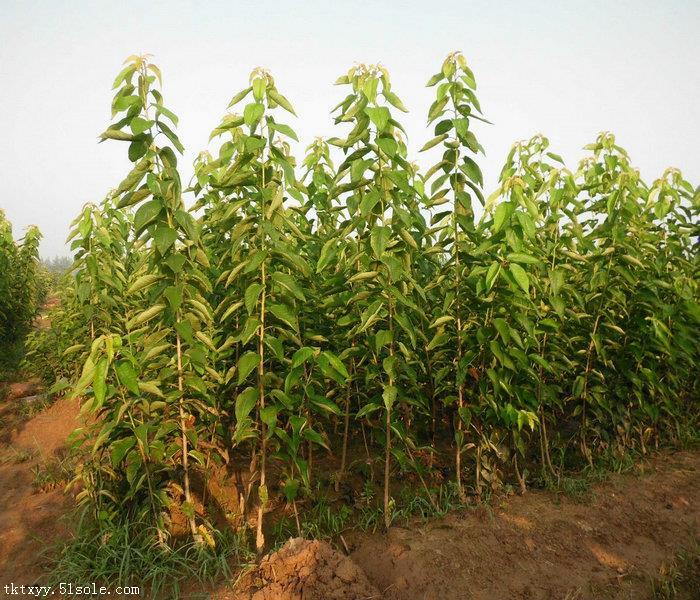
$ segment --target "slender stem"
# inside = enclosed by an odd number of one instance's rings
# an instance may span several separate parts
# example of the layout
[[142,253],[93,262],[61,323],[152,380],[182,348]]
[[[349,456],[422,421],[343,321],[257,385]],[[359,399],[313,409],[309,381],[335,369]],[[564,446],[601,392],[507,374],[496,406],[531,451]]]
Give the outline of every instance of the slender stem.
[[[340,472],[336,480],[335,487],[336,493],[339,489],[340,484],[345,474],[349,431],[350,411],[351,398],[352,380],[354,373],[354,359],[353,357],[350,367],[350,379],[347,384],[344,419],[344,425]],[[355,341],[353,337],[352,346],[355,347]]]
[[180,393],[179,403],[178,401],[181,434],[182,450],[183,483],[185,500],[189,508],[192,512],[188,517],[188,521],[193,537],[197,543],[201,543],[202,539],[197,530],[193,512],[194,508],[191,498],[188,457],[189,453],[188,446],[188,441],[186,433],[186,419],[182,396],[184,388],[183,382],[182,353],[181,342],[179,332],[176,336],[177,367],[178,373],[178,389]]
[[[265,317],[266,313],[265,308],[267,291],[266,286],[266,262],[262,261],[260,280],[262,287],[260,306],[260,325],[258,331],[258,351],[259,357],[258,374],[259,413],[261,437],[261,459],[259,489],[264,497],[258,499],[258,511],[256,527],[256,550],[261,554],[265,545],[265,539],[263,531],[264,503],[267,499],[266,480],[267,429],[260,415],[265,408],[264,365],[264,356]],[[265,161],[262,159],[261,170],[261,232],[261,250],[265,249],[265,232],[262,227],[265,220],[265,204],[264,200],[265,180]]]

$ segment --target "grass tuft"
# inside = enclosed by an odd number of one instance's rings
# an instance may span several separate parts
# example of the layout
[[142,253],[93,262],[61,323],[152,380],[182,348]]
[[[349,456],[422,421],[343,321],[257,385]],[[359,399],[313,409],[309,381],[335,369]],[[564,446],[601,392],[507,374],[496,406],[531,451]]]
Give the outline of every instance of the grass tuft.
[[142,598],[166,598],[175,600],[183,596],[183,584],[186,580],[189,588],[194,582],[200,586],[211,584],[220,579],[231,577],[231,565],[238,565],[251,560],[252,556],[246,537],[242,534],[214,532],[215,548],[198,546],[191,542],[168,547],[160,544],[153,528],[138,522],[106,525],[98,525],[84,513],[79,520],[75,537],[66,544],[50,550],[48,554],[50,574],[48,584],[53,585],[67,581],[91,581],[112,589],[118,586],[140,586]]
[[668,565],[663,565],[660,570],[658,579],[652,583],[652,591],[654,600],[690,600],[697,597],[696,595],[700,586],[700,543],[696,543],[694,546],[677,554],[674,560]]

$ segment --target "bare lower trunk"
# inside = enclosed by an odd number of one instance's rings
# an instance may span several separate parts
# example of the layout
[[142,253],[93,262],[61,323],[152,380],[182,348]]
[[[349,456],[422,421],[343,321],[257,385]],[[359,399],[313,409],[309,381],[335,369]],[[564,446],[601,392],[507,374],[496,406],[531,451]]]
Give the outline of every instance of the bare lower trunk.
[[386,433],[385,456],[384,481],[383,506],[384,506],[384,517],[385,527],[388,529],[391,523],[391,519],[389,501],[389,483],[390,461],[391,452],[390,448],[391,438],[391,414],[388,409],[386,412]]
[[[195,519],[193,514],[194,508],[191,497],[189,473],[188,454],[188,441],[186,433],[186,421],[182,398],[182,396],[179,401],[179,412],[181,433],[182,455],[181,463],[183,470],[183,484],[185,501],[192,512],[187,518],[191,532],[196,543],[202,543],[202,539],[197,530]],[[176,337],[177,366],[178,370],[178,389],[181,395],[183,391],[182,358],[181,340],[179,334]]]
[[518,467],[517,452],[513,456],[513,460],[515,473],[520,487],[520,494],[523,495],[527,492],[526,483],[524,477],[522,476]]
[[482,450],[480,444],[477,448],[476,457],[476,473],[475,477],[476,491],[477,500],[480,504],[481,500],[481,460]]
[[[261,442],[260,465],[260,473],[256,530],[256,549],[258,554],[262,554],[265,544],[265,539],[263,531],[263,523],[265,507],[267,500],[266,475],[266,453],[267,455],[266,430],[265,423],[260,419]],[[265,302],[266,298],[265,279],[265,264],[263,261],[261,272],[262,291],[261,298],[260,321],[258,340],[258,353],[260,357],[260,361],[258,365],[258,384],[259,406],[261,412],[265,407],[264,368],[264,342],[265,320]]]
[[557,473],[552,464],[549,449],[547,430],[544,409],[542,405],[540,405],[540,433],[541,455],[541,459],[543,470],[546,466],[553,477],[558,477]]
[[351,388],[348,384],[346,398],[344,420],[344,426],[341,459],[341,464],[339,473],[335,483],[335,491],[338,492],[340,484],[345,474],[347,455],[350,411],[351,393],[350,394]]
[[[455,465],[456,474],[455,475],[457,488],[460,500],[464,501],[466,498],[463,487],[462,480],[462,452],[463,442],[461,432],[462,434],[462,418],[458,410],[457,419],[457,431],[458,433],[456,442]],[[459,385],[458,392],[458,407],[463,408],[463,394],[462,387]]]

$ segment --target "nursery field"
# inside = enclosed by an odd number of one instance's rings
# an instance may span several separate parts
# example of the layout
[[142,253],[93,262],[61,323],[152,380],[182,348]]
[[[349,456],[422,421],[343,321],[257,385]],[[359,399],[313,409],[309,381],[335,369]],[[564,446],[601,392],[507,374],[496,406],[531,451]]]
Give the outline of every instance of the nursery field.
[[[294,108],[267,70],[256,68],[211,133],[211,147],[198,154],[191,182],[183,181],[176,115],[165,105],[161,72],[148,56],[131,56],[114,82],[112,121],[99,138],[122,145],[133,166],[100,203],[88,204],[77,214],[68,238],[74,261],[42,325],[23,338],[46,294],[37,259],[38,230],[15,243],[9,223],[0,220],[0,335],[8,347],[23,339],[21,374],[33,377],[43,404],[34,411],[7,386],[3,406],[4,475],[21,483],[1,497],[4,512],[32,490],[52,495],[57,513],[76,510],[64,532],[51,523],[51,536],[65,541],[47,557],[51,581],[98,580],[113,585],[137,581],[155,598],[191,594],[206,584],[216,597],[293,598],[305,593],[304,598],[622,598],[675,592],[674,581],[697,577],[700,413],[698,256],[700,189],[671,167],[647,184],[611,133],[602,133],[586,147],[587,157],[570,170],[542,134],[513,144],[494,189],[484,189],[478,128],[491,125],[478,100],[476,79],[461,52],[448,56],[427,84],[435,90],[421,157],[409,156],[400,117],[407,110],[381,65],[356,65],[336,80],[335,137],[314,140],[299,161],[292,154]],[[25,430],[42,431],[36,420],[50,414],[45,426],[59,437],[28,454]],[[211,583],[239,577],[237,591]],[[317,567],[332,573],[324,589]],[[297,580],[279,582],[286,567]]]

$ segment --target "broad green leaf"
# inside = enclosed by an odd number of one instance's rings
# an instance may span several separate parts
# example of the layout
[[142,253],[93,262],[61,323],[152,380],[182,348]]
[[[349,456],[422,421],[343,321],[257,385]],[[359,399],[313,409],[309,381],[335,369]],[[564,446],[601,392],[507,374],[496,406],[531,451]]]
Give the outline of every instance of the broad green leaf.
[[263,289],[263,285],[256,282],[249,285],[245,292],[245,306],[248,314],[253,314],[256,305],[261,292]]
[[284,322],[295,330],[297,330],[297,323],[296,318],[294,314],[287,305],[275,303],[271,303],[268,308],[270,312],[276,317]]
[[133,366],[128,360],[119,360],[115,366],[118,378],[121,384],[125,386],[132,394],[139,395],[138,379]]
[[105,400],[107,388],[106,380],[107,372],[109,365],[108,361],[106,357],[102,357],[98,361],[95,366],[92,385],[95,402],[95,407],[102,406]]
[[268,88],[267,92],[268,98],[272,100],[287,111],[292,114],[296,116],[296,114],[292,106],[289,101],[274,88]]
[[158,250],[161,255],[165,255],[166,253],[178,238],[178,235],[176,231],[169,227],[163,225],[156,227],[154,235],[154,241]]
[[419,151],[422,152],[427,150],[437,145],[449,137],[447,133],[445,133],[435,137],[425,144]]
[[124,458],[130,449],[134,447],[136,443],[136,437],[125,437],[111,444],[111,451],[110,453],[111,463],[114,468],[117,468]]
[[293,369],[298,367],[308,360],[313,356],[315,352],[313,348],[307,347],[302,347],[295,352],[292,358],[291,367]]
[[235,406],[235,414],[236,420],[239,424],[246,419],[258,401],[258,392],[256,388],[252,387],[248,387],[241,393],[237,395]]
[[250,127],[254,127],[258,123],[264,112],[264,106],[258,102],[254,102],[246,105],[244,109],[244,123]]
[[514,278],[518,284],[523,290],[526,294],[529,293],[529,287],[530,283],[528,275],[526,271],[521,267],[517,264],[513,263],[509,265],[509,269]]
[[507,261],[514,262],[524,264],[539,264],[540,262],[536,257],[529,255],[521,253],[511,253],[506,256]]
[[260,355],[252,351],[246,351],[239,359],[237,365],[237,384],[240,385],[246,380],[251,373],[260,363]]
[[398,390],[397,386],[392,386],[386,385],[384,389],[382,396],[386,410],[391,411],[394,404],[397,398]]
[[370,239],[371,246],[373,250],[375,258],[381,259],[386,249],[390,236],[390,228],[386,226],[377,225],[372,228]]
[[378,131],[381,131],[385,130],[391,117],[389,109],[385,107],[366,107],[364,110],[370,119],[375,125]]

